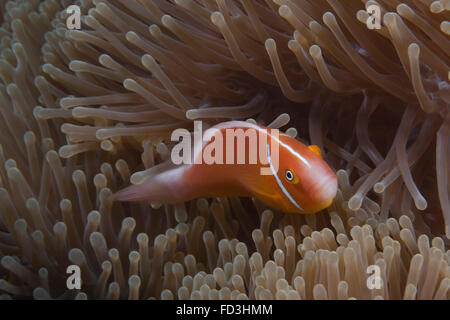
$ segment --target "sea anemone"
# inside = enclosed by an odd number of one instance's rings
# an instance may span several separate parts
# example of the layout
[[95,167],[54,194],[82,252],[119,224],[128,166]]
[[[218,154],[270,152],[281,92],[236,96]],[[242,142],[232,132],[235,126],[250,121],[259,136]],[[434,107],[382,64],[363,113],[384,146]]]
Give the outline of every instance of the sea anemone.
[[[1,4],[0,117],[0,265],[2,298],[144,299],[447,299],[450,282],[450,221],[448,144],[450,116],[448,1],[414,0],[347,1],[323,0],[132,0],[78,0],[82,15],[81,30],[67,30],[65,9],[73,2],[61,0],[14,0]],[[320,147],[328,163],[336,170],[339,183],[338,195],[330,208],[315,215],[291,215],[267,208],[256,199],[234,198],[199,199],[175,205],[154,206],[113,202],[112,193],[131,183],[136,184],[170,167],[171,133],[176,128],[192,129],[194,119],[210,125],[229,119],[241,119],[283,129],[287,134]],[[79,291],[66,288],[67,266],[79,265],[83,284]],[[369,290],[367,267],[376,265],[381,271],[382,286]],[[371,5],[379,7],[382,19],[380,29],[367,28]]]

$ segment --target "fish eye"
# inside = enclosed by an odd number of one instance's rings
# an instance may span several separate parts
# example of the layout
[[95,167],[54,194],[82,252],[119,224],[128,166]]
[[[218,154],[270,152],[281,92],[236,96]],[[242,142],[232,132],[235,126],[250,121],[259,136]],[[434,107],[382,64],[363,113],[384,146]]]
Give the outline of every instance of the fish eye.
[[289,169],[285,171],[285,176],[288,181],[292,182],[294,179],[294,173],[290,170]]

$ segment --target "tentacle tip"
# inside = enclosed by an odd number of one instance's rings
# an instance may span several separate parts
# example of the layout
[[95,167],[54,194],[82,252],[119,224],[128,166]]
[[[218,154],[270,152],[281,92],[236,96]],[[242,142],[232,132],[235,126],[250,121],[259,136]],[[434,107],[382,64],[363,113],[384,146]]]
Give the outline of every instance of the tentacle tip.
[[377,193],[383,193],[385,189],[385,187],[383,183],[379,182],[374,185],[373,190]]
[[274,39],[272,38],[267,38],[265,42],[265,46],[267,50],[272,49],[276,49],[276,43]]
[[420,198],[419,198],[414,201],[415,203],[415,205],[417,209],[422,211],[426,209],[427,207],[427,201],[422,197]]
[[339,169],[336,173],[337,176],[340,177],[347,178],[348,176],[348,174],[346,170],[344,169]]
[[334,22],[336,22],[336,19],[333,13],[329,11],[328,11],[324,13],[322,18],[323,18],[324,23],[327,24]]
[[411,56],[416,57],[418,56],[420,52],[420,48],[418,44],[414,42],[408,46],[408,54]]
[[185,115],[188,120],[196,120],[198,118],[197,115],[197,110],[193,109],[189,109],[191,110],[187,110]]
[[281,17],[285,18],[286,17],[290,14],[291,10],[290,9],[287,5],[283,4],[279,7],[278,11]]
[[210,17],[212,22],[216,25],[223,22],[224,20],[224,18],[221,12],[216,11],[212,13]]
[[322,52],[320,47],[317,45],[312,45],[313,46],[310,46],[309,51],[310,55],[314,58],[317,58],[321,56],[321,52]]
[[363,198],[361,195],[357,194],[353,195],[348,202],[348,207],[352,210],[356,210],[360,208],[362,203]]

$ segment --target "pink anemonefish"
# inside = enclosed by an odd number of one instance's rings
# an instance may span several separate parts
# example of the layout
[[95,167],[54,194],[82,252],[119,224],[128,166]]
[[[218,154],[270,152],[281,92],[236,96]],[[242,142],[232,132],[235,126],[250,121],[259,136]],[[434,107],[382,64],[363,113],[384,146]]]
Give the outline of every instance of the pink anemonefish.
[[[265,127],[242,121],[230,121],[211,127],[223,135],[223,146],[227,143],[225,129],[240,130],[245,133],[250,129],[258,131],[258,147],[262,138],[264,151],[267,155],[265,162],[259,157],[255,164],[248,161],[243,164],[231,164],[227,161],[210,164],[196,161],[192,164],[185,164],[161,173],[147,179],[141,184],[129,186],[115,194],[115,199],[121,201],[148,201],[152,203],[178,203],[188,201],[200,197],[215,197],[228,196],[255,197],[268,206],[285,212],[306,214],[315,213],[327,207],[332,203],[337,191],[337,177],[321,156],[320,150],[316,145],[306,146],[297,140],[282,133],[276,135],[272,134],[273,130]],[[210,139],[201,146],[193,158],[198,160],[211,145],[217,139]],[[272,147],[278,147],[278,171],[273,161]],[[263,165],[272,171],[272,174],[262,175],[260,170]],[[245,151],[249,152],[251,141],[249,137],[249,143],[245,143]],[[222,157],[226,159],[227,148],[223,147]],[[238,152],[234,152],[235,159]]]

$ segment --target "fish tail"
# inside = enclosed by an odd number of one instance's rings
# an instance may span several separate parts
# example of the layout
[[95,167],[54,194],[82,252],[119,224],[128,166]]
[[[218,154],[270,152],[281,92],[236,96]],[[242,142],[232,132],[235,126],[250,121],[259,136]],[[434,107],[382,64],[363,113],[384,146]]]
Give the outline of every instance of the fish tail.
[[145,180],[143,183],[129,186],[121,190],[114,194],[114,200],[121,201],[137,202],[138,201],[146,201],[152,203],[175,203],[187,201],[186,196],[187,196],[186,192],[183,192],[183,185],[182,181],[185,169],[184,166],[176,168],[158,174]]

